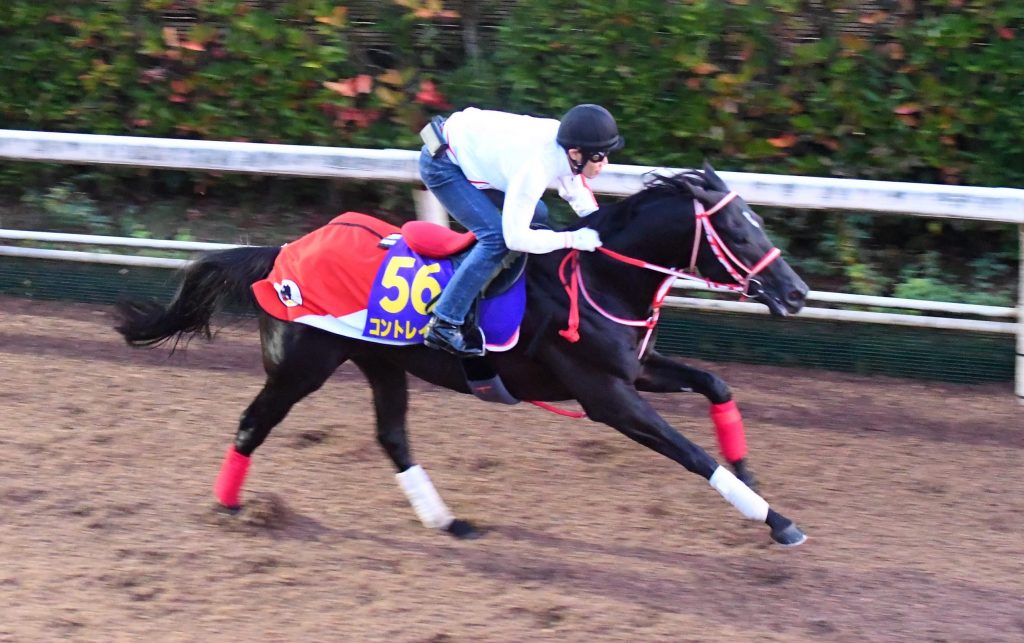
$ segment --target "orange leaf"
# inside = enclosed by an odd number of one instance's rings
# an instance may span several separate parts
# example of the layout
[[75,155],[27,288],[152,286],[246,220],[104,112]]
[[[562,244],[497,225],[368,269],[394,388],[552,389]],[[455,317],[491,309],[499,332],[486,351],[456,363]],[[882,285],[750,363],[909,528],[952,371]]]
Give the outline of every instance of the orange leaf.
[[1015,32],[1013,29],[1003,26],[1005,27],[999,27],[997,30],[998,35],[1003,39],[1008,40],[1013,40],[1015,37]]
[[909,115],[921,112],[921,105],[914,103],[906,103],[897,107],[893,110],[895,114],[900,115]]
[[433,81],[428,80],[424,80],[420,82],[419,90],[415,96],[414,100],[419,103],[431,107],[442,109],[448,109],[450,106],[445,99],[444,95],[439,91]]
[[690,70],[695,73],[701,75],[708,75],[713,73],[719,71],[719,67],[713,64],[704,62],[706,63],[700,63],[691,67]]
[[775,138],[768,139],[768,143],[777,148],[786,148],[791,147],[797,143],[797,137],[791,133],[787,133]]
[[322,85],[326,88],[347,97],[354,97],[357,93],[353,85],[354,85],[351,79],[350,79],[339,82],[335,82],[325,81]]
[[373,78],[370,76],[365,74],[361,74],[353,79],[353,86],[357,93],[364,94],[368,93],[371,91],[373,84]]
[[348,8],[342,6],[334,7],[334,8],[329,16],[319,16],[315,18],[317,22],[337,27],[343,27],[345,24]]
[[858,21],[863,24],[872,25],[882,22],[888,17],[888,13],[885,11],[878,11],[873,13],[860,16]]
[[172,91],[176,94],[186,94],[190,92],[191,88],[190,84],[186,81],[182,80],[173,80],[170,84]]
[[901,44],[897,43],[890,43],[887,45],[883,46],[883,49],[891,60],[904,60],[905,56],[905,51]]
[[869,47],[869,43],[863,38],[853,35],[844,34],[840,36],[840,41],[844,48],[852,52],[860,52],[864,51]]
[[205,47],[202,43],[195,41],[187,41],[182,44],[182,48],[194,51],[205,51]]
[[403,80],[399,71],[394,69],[390,69],[385,72],[377,76],[377,80],[383,83],[394,86],[399,86],[403,84]]
[[163,27],[162,33],[165,44],[170,47],[176,47],[180,46],[177,30],[172,27]]

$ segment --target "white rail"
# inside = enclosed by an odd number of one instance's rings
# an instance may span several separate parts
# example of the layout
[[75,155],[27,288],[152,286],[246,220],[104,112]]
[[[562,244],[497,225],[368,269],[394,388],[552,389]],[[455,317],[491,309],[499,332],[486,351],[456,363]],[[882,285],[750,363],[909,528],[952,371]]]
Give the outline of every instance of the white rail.
[[[331,178],[341,178],[419,183],[418,152],[410,150],[344,148],[23,131],[0,129],[0,159],[108,165]],[[996,221],[1024,225],[1024,189],[990,188],[728,172],[719,172],[723,179],[750,203],[800,209],[837,209],[923,216]],[[620,196],[635,193],[642,187],[644,174],[666,168],[610,164],[591,184],[595,192]]]
[[[112,136],[81,134],[0,130],[0,159],[216,171],[419,183],[416,151],[389,149],[381,150]],[[841,210],[1000,222],[1018,225],[1021,253],[1024,258],[1024,189],[988,188],[726,172],[719,174],[750,203],[788,208]],[[1008,332],[1011,325],[1017,334],[1016,395],[1024,404],[1024,259],[1020,263],[1018,304],[1012,316],[1005,308],[981,313],[966,305],[932,301],[924,311],[1016,318],[1016,323],[964,320],[976,324],[1001,324],[995,332]],[[619,195],[632,194],[642,187],[644,175],[652,171],[676,171],[654,167],[610,165],[591,184],[596,193]],[[863,316],[885,314],[806,308],[802,315],[877,321]],[[837,303],[904,308],[907,302],[885,298],[885,304],[846,299],[857,296],[817,292]],[[419,198],[418,207],[436,221],[444,215],[430,199]],[[102,253],[76,253],[63,257],[81,261],[94,254],[109,262],[117,261]],[[932,325],[931,319],[951,320],[904,315],[915,325]],[[699,306],[719,308],[728,302],[698,299]],[[5,248],[0,255],[28,250]],[[697,305],[678,300],[679,305]]]

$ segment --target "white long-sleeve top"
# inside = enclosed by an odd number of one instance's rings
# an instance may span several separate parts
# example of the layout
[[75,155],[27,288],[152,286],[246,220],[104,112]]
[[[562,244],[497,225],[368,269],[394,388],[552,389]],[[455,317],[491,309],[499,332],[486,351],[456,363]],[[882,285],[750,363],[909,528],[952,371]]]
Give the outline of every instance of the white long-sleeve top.
[[554,183],[560,196],[569,203],[578,216],[585,216],[598,209],[598,204],[584,177],[573,173],[565,150],[555,141],[560,121],[474,108],[468,108],[450,115],[445,124],[444,131],[448,145],[448,158],[458,165],[473,185],[480,189],[496,189],[505,193],[502,227],[505,244],[511,250],[537,254],[570,247],[572,233],[529,229],[536,205],[549,185]]

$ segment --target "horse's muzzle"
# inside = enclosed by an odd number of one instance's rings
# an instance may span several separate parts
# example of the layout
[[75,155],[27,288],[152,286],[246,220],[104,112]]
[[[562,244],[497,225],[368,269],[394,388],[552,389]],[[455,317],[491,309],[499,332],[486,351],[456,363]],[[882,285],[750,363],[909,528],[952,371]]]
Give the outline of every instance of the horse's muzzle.
[[[789,283],[785,289],[766,288],[761,282],[752,279],[748,291],[750,298],[766,305],[773,316],[785,316],[798,313],[803,307],[809,290],[807,286],[803,281],[798,279],[795,283]],[[783,290],[777,294],[777,290]]]

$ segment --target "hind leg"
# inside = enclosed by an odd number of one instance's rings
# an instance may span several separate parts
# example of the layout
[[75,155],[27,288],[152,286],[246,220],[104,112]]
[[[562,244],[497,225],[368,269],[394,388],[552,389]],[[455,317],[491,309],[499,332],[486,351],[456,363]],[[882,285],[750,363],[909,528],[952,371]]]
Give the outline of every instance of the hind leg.
[[233,444],[228,449],[214,487],[215,495],[222,506],[230,510],[237,510],[240,506],[241,489],[251,461],[252,454],[265,440],[273,428],[283,420],[294,404],[318,389],[347,357],[351,340],[346,340],[306,326],[291,324],[267,317],[261,317],[260,324],[264,366],[267,376],[263,389],[242,414]]
[[408,401],[408,390],[405,370],[380,359],[353,359],[371,385],[376,416],[376,435],[379,443],[396,468],[398,482],[424,526],[446,531],[459,538],[469,538],[479,533],[471,523],[455,518],[438,494],[425,470],[412,459],[406,429],[406,420]]
[[720,451],[735,472],[737,477],[753,489],[757,488],[756,479],[749,467],[747,459],[747,445],[742,417],[727,384],[715,374],[691,367],[666,357],[652,350],[645,357],[642,374],[634,384],[638,390],[648,392],[696,392],[705,396],[710,404],[709,413],[715,428]]

